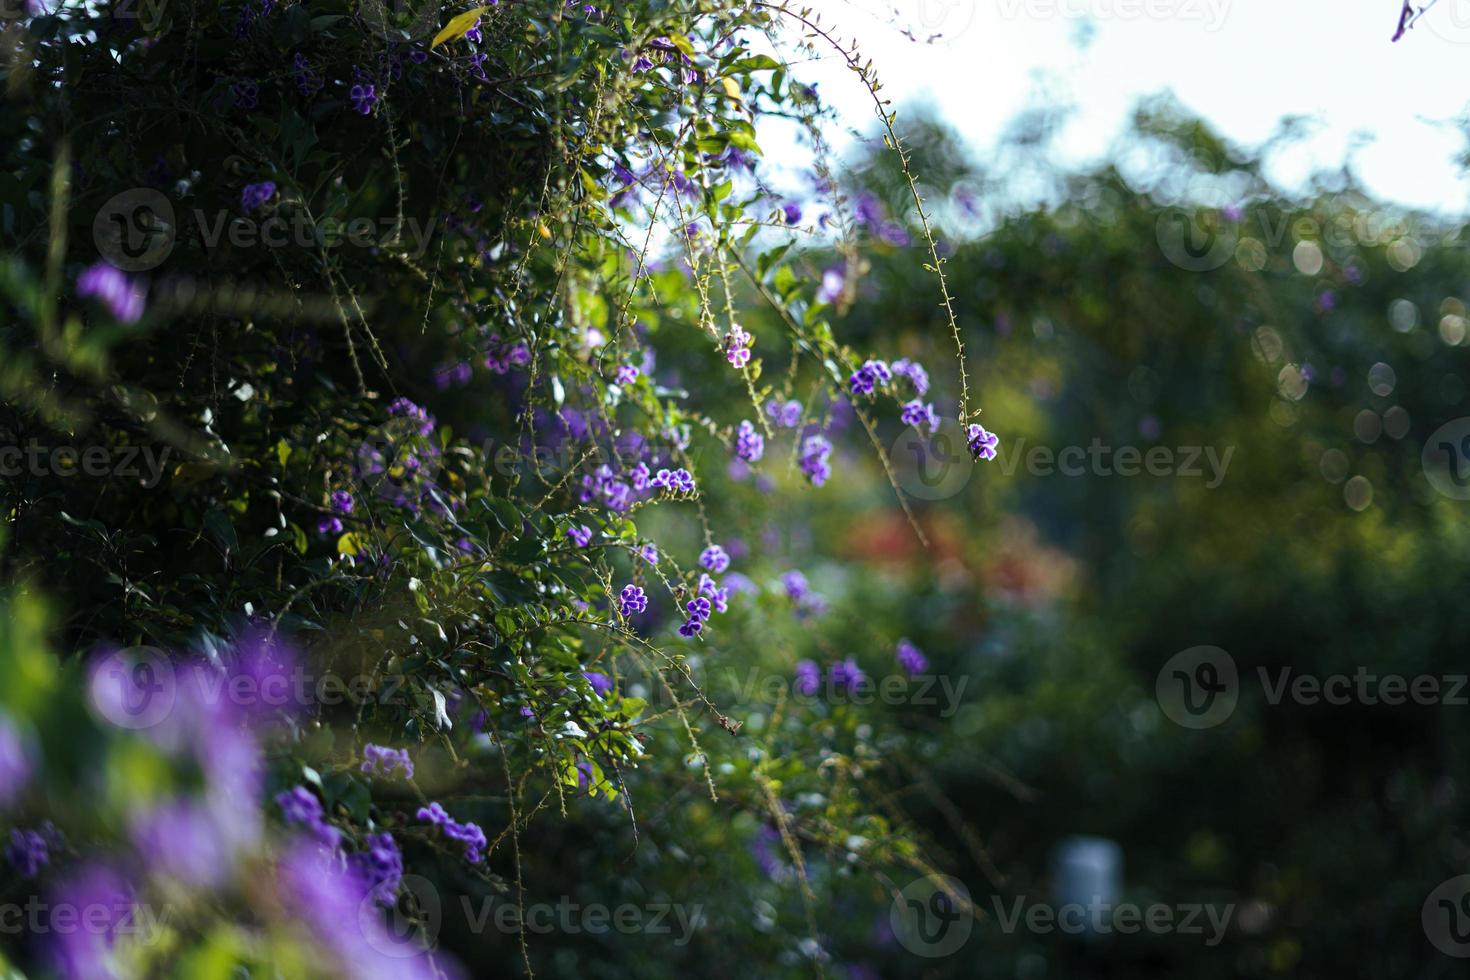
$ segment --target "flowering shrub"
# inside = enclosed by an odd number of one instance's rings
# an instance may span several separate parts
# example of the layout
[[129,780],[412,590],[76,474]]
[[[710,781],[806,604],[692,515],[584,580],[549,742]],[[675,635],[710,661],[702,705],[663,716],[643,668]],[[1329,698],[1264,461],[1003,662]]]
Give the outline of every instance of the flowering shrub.
[[[802,905],[778,959],[797,973],[828,958],[815,891],[860,865],[886,908],[885,873],[930,874],[918,840],[883,808],[885,775],[860,708],[817,700],[723,703],[706,675],[713,662],[778,668],[794,694],[858,691],[872,670],[922,672],[926,660],[911,644],[866,666],[845,652],[822,666],[773,644],[770,615],[804,628],[825,606],[776,543],[759,550],[737,522],[753,493],[821,493],[846,434],[864,434],[879,457],[878,416],[935,429],[941,409],[974,428],[960,349],[957,402],[931,401],[924,367],[845,347],[828,317],[850,285],[844,277],[798,275],[789,227],[841,224],[848,204],[830,183],[799,203],[767,189],[755,120],[776,111],[805,121],[822,171],[819,104],[773,52],[833,41],[807,13],[767,4],[634,2],[606,8],[551,0],[398,10],[379,2],[174,2],[138,20],[113,3],[52,5],[0,24],[11,102],[3,123],[7,209],[27,242],[4,266],[5,406],[19,437],[78,432],[104,453],[147,440],[173,455],[155,482],[83,483],[54,472],[27,475],[11,498],[6,692],[0,695],[0,798],[16,815],[6,859],[24,878],[122,907],[181,905],[149,938],[122,929],[29,937],[14,953],[68,977],[156,972],[169,962],[300,975],[435,975],[485,957],[483,937],[437,936],[450,895],[506,895],[521,908],[547,887],[524,871],[556,851],[544,823],[594,807],[607,837],[639,830],[644,794],[726,807]],[[659,817],[652,848],[679,849],[690,818]],[[529,973],[535,953],[522,930],[517,953]]]

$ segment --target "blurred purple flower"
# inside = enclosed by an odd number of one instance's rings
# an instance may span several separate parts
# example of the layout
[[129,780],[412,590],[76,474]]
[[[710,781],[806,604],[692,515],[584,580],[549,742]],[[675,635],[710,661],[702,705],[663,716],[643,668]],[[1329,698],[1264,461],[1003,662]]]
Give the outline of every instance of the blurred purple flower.
[[98,262],[86,269],[77,279],[77,295],[82,298],[96,297],[107,307],[113,318],[122,323],[133,323],[141,318],[145,306],[144,291],[142,287],[129,279],[126,274],[105,262]]

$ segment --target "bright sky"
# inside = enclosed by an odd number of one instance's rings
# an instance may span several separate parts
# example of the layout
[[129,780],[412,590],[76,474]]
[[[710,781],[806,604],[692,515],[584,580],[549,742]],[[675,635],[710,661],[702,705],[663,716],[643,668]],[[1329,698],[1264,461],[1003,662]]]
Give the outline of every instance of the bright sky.
[[[1272,177],[1292,185],[1316,169],[1337,169],[1356,140],[1355,169],[1369,190],[1392,201],[1462,215],[1470,211],[1470,181],[1454,163],[1467,141],[1455,124],[1470,104],[1470,0],[1439,0],[1399,42],[1389,42],[1399,19],[1397,0],[963,0],[807,0],[839,33],[857,38],[865,55],[872,59],[895,106],[928,101],[982,153],[1042,85],[1077,108],[1057,143],[1064,160],[1078,163],[1102,154],[1114,142],[1138,98],[1167,90],[1234,142],[1250,145],[1268,138],[1284,115],[1312,115],[1319,123],[1300,148],[1273,157]],[[849,125],[872,132],[872,101],[849,71],[834,60],[802,70]],[[892,22],[909,25],[918,36],[942,33],[945,39],[927,45],[909,41]]]

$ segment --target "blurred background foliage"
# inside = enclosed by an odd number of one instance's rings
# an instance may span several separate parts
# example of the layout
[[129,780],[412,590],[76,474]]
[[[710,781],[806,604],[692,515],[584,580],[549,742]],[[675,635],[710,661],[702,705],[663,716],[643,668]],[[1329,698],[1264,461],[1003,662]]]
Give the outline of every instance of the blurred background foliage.
[[[1048,162],[1056,111],[1026,112],[991,160],[972,160],[940,120],[901,117],[901,131],[937,225],[982,421],[1001,436],[1001,457],[974,469],[953,429],[922,460],[894,412],[877,424],[921,541],[858,421],[810,366],[778,378],[786,357],[762,345],[764,386],[831,412],[837,476],[813,491],[790,464],[749,472],[712,439],[688,451],[703,486],[701,522],[660,509],[607,532],[623,543],[650,538],[692,566],[707,521],[751,586],[687,663],[712,709],[689,713],[699,752],[645,661],[617,657],[589,631],[536,632],[539,675],[489,681],[502,722],[528,695],[617,724],[622,701],[593,701],[580,668],[608,669],[647,712],[638,729],[647,761],[593,796],[526,741],[509,752],[483,732],[439,753],[434,658],[406,650],[402,663],[426,676],[409,705],[356,723],[293,718],[259,795],[265,800],[311,773],[330,814],[357,833],[391,827],[446,907],[436,928],[445,963],[523,974],[521,936],[471,924],[460,901],[555,903],[680,906],[700,923],[692,932],[557,932],[526,937],[539,976],[1137,977],[1453,976],[1419,926],[1424,896],[1464,868],[1465,706],[1271,705],[1258,673],[1458,675],[1470,625],[1459,591],[1470,563],[1463,503],[1433,489],[1420,456],[1433,431],[1464,414],[1468,238],[1460,223],[1371,199],[1346,168],[1290,190],[1265,177],[1268,147],[1231,147],[1166,99],[1141,105],[1114,158],[1077,172]],[[208,781],[172,748],[110,730],[88,711],[80,652],[101,639],[185,647],[246,633],[245,601],[268,594],[272,613],[309,582],[314,591],[281,622],[325,662],[351,664],[424,607],[407,582],[434,581],[434,620],[468,632],[480,597],[441,577],[450,530],[394,514],[370,529],[412,539],[389,568],[349,561],[312,535],[338,457],[381,418],[381,392],[361,393],[336,333],[181,305],[149,327],[68,338],[69,364],[50,392],[88,392],[95,364],[135,381],[208,368],[208,384],[148,385],[230,451],[232,470],[198,443],[157,494],[112,498],[81,482],[11,487],[0,703],[45,762],[14,826],[68,813],[66,859],[115,836],[137,803]],[[856,249],[819,237],[785,255],[796,275],[756,278],[778,292],[834,284],[831,305],[790,303],[810,327],[829,319],[844,348],[927,363],[945,416],[955,414],[953,344],[894,155],[876,146],[839,167],[835,213],[857,214]],[[1226,937],[1145,934],[1089,940],[1003,928],[996,909],[1052,900],[1054,849],[1072,835],[1106,836],[1121,845],[1127,902],[1231,906]],[[513,376],[434,395],[434,368],[474,350],[452,308],[427,332],[419,277],[403,262],[390,282],[394,364],[447,428],[477,442],[516,432],[516,406],[549,398]],[[133,972],[195,976],[307,971],[287,910],[248,892],[230,902],[163,890],[187,914]],[[354,777],[359,741],[426,744],[418,780],[496,836],[515,813],[502,758],[536,759],[547,811],[481,870],[405,828],[423,792]],[[697,330],[698,294],[672,254],[652,268],[660,303],[638,309],[665,389],[704,394],[724,368]],[[901,637],[927,653],[936,704],[792,703],[786,681],[798,661],[856,658],[873,677],[888,675]],[[1174,653],[1208,643],[1231,653],[1242,677],[1239,708],[1218,728],[1185,730],[1160,710],[1154,682]],[[970,942],[946,958],[917,958],[889,921],[896,893],[928,868],[965,884],[978,914]],[[523,253],[537,299],[558,295],[563,272],[579,283],[547,332],[605,322],[630,273],[605,240],[594,249]],[[517,174],[481,220],[515,246],[541,236],[536,189],[554,113],[538,109],[512,139],[481,132],[495,174]],[[1046,474],[1025,453],[1093,446],[1199,450],[1196,475]],[[524,571],[483,587],[506,608],[521,610],[557,571],[513,550],[520,509],[472,528]],[[34,331],[49,288],[8,266],[7,355],[48,347]],[[102,396],[103,431],[175,439],[141,385]],[[20,140],[12,147],[10,197],[43,214],[54,145]],[[12,361],[6,409],[17,437],[70,424],[55,403],[32,403]],[[385,156],[317,161],[364,189],[367,210],[388,209]],[[1169,237],[1182,213],[1230,247],[1211,269]],[[496,477],[469,457],[445,461],[445,485],[494,498]],[[465,271],[466,309],[533,310],[504,279],[479,291]],[[261,256],[195,256],[207,268],[294,286]],[[412,186],[433,188],[434,115],[447,90],[415,91],[428,148]],[[752,409],[713,397],[679,420],[723,432]],[[787,328],[748,281],[737,297],[758,337]],[[604,395],[607,387],[568,344],[550,354],[559,370]],[[40,976],[52,967],[37,944],[5,935],[6,954]],[[287,562],[248,542],[268,526],[291,535]],[[821,601],[795,602],[780,576],[798,569]],[[497,51],[510,75],[529,70],[508,39]],[[595,605],[598,583],[567,575],[566,588]],[[271,133],[308,162],[305,134]],[[773,829],[774,808],[788,814],[798,847]],[[11,877],[4,900],[21,902],[36,886]],[[45,268],[41,234],[17,250]],[[576,41],[607,58],[611,41],[592,33]],[[526,536],[558,542],[565,527],[545,523]],[[384,276],[376,254],[346,277]],[[73,242],[87,238],[87,207],[75,211]],[[280,484],[312,492],[278,506]],[[328,451],[300,433],[334,432]]]

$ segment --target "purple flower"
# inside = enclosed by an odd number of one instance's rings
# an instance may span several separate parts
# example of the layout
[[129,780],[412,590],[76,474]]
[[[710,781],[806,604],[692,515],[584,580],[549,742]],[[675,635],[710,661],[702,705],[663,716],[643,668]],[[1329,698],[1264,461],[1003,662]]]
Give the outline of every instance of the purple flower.
[[383,832],[366,837],[367,848],[351,855],[347,858],[348,869],[360,890],[366,895],[370,895],[383,906],[390,907],[395,900],[404,871],[402,855],[391,833]]
[[569,527],[566,532],[566,536],[570,538],[578,548],[585,548],[589,546],[592,532],[585,524],[584,525]]
[[719,544],[712,544],[701,552],[698,563],[703,567],[717,574],[723,573],[729,567],[730,559],[726,551]]
[[728,600],[729,590],[720,586],[709,574],[701,574],[697,591],[702,596],[708,597],[712,603],[715,612],[724,613],[728,610]]
[[638,554],[651,565],[656,565],[658,560],[658,554],[656,546],[651,543],[647,543],[640,548]]
[[648,602],[645,592],[641,587],[629,583],[622,589],[620,595],[620,611],[625,618],[637,613],[642,613],[646,611]]
[[364,746],[364,761],[359,769],[363,772],[392,776],[396,769],[401,769],[405,779],[411,779],[414,774],[414,766],[407,749],[395,749],[370,743]]
[[484,849],[488,842],[481,828],[473,823],[459,823],[451,818],[438,802],[431,802],[429,806],[421,808],[416,812],[417,819],[426,820],[438,826],[446,837],[465,845],[465,859],[471,864],[478,864],[482,858]]
[[746,331],[738,325],[734,325],[725,337],[726,359],[733,367],[742,368],[749,362],[751,355],[750,346],[753,341],[753,335]]
[[766,823],[759,830],[756,837],[750,844],[750,849],[757,864],[766,876],[774,880],[783,880],[789,876],[790,872],[779,856],[782,840],[780,831]]
[[242,210],[248,213],[260,209],[275,195],[277,188],[273,181],[265,181],[257,183],[248,184],[242,189],[241,202]]
[[930,383],[926,370],[921,364],[904,359],[900,359],[891,365],[891,370],[894,375],[907,376],[914,387],[916,395],[921,397],[926,394]]
[[686,637],[692,637],[698,634],[703,628],[703,624],[701,620],[697,618],[691,618],[678,628],[679,634]]
[[407,398],[400,397],[391,402],[388,408],[388,416],[393,417],[400,417],[410,419],[418,422],[418,435],[425,437],[431,435],[435,428],[436,420],[423,408],[417,405]]
[[774,424],[786,428],[795,428],[800,422],[802,408],[801,404],[794,400],[788,400],[784,404],[774,399],[767,403],[765,409],[767,414]]
[[831,267],[824,271],[817,297],[820,302],[831,303],[838,299],[842,294],[845,288],[846,280],[844,267],[839,265]]
[[739,458],[752,463],[762,458],[764,450],[764,439],[750,420],[743,420],[738,427],[736,445],[736,453]]
[[231,84],[231,93],[234,107],[247,110],[255,109],[258,104],[259,87],[256,83],[247,78]]
[[355,110],[363,115],[371,114],[378,100],[374,85],[362,83],[351,86],[349,96]]
[[287,823],[302,826],[313,839],[324,846],[334,849],[340,845],[341,837],[340,831],[326,823],[321,804],[317,797],[304,787],[299,785],[277,795],[275,799]]
[[886,385],[892,376],[888,367],[882,360],[869,360],[850,376],[851,389],[853,394],[871,394],[877,386]]
[[695,489],[695,482],[688,470],[681,468],[676,470],[660,469],[648,483],[648,487],[656,487],[665,488],[675,492],[692,493]]
[[781,577],[782,584],[788,597],[795,602],[802,602],[810,593],[808,581],[804,574],[797,569],[784,573]]
[[122,323],[134,323],[141,317],[144,310],[144,292],[142,287],[131,281],[126,274],[105,262],[98,262],[86,269],[77,279],[77,295],[82,298],[94,297],[100,300],[108,309],[113,318]]
[[816,694],[821,686],[821,671],[819,667],[813,660],[803,659],[796,664],[794,688],[797,694],[808,696]]
[[20,733],[7,714],[0,710],[0,806],[8,805],[19,796],[29,781],[32,769],[30,754]]
[[605,697],[613,690],[613,682],[603,673],[592,671],[585,671],[581,674],[600,697]]
[[831,475],[831,468],[828,461],[832,450],[832,444],[822,435],[811,435],[805,440],[799,462],[800,468],[814,486],[821,487]]
[[330,498],[331,507],[336,513],[346,515],[352,513],[355,505],[353,497],[348,491],[342,490],[332,491]]
[[308,59],[302,53],[298,53],[294,56],[293,63],[296,84],[303,97],[310,98],[316,95],[321,89],[323,85],[321,76],[311,65]]
[[70,878],[52,895],[50,904],[53,909],[65,907],[75,909],[85,927],[55,931],[49,953],[53,969],[63,977],[81,980],[113,975],[112,948],[117,934],[135,925],[134,889],[126,879],[106,865],[91,864]]
[[928,661],[924,654],[906,638],[899,640],[896,650],[897,659],[901,667],[913,677],[923,673],[928,667]]
[[998,436],[985,430],[979,423],[969,425],[968,432],[968,446],[975,460],[993,460],[997,454]]
[[618,384],[629,385],[635,383],[641,372],[638,367],[630,365],[622,365],[617,369],[616,380]]
[[203,887],[219,885],[231,870],[231,846],[210,808],[188,799],[180,798],[160,804],[133,818],[131,835],[138,852],[146,858],[151,872],[160,872],[186,883]]
[[324,518],[318,522],[317,530],[320,535],[340,534],[344,530],[344,526],[340,519],[334,516],[330,516]]
[[904,404],[902,408],[901,419],[905,424],[921,429],[927,424],[931,434],[938,430],[940,419],[932,404],[926,404],[917,398]]
[[34,878],[43,866],[49,863],[48,841],[40,831],[12,828],[11,833],[11,844],[6,848],[5,857],[18,871],[23,878]]
[[855,688],[867,678],[852,656],[844,660],[833,664],[829,671],[829,676],[832,683],[836,688],[849,691]]
[[787,225],[796,225],[802,220],[802,209],[797,203],[792,202],[784,205],[782,209],[784,219]]

